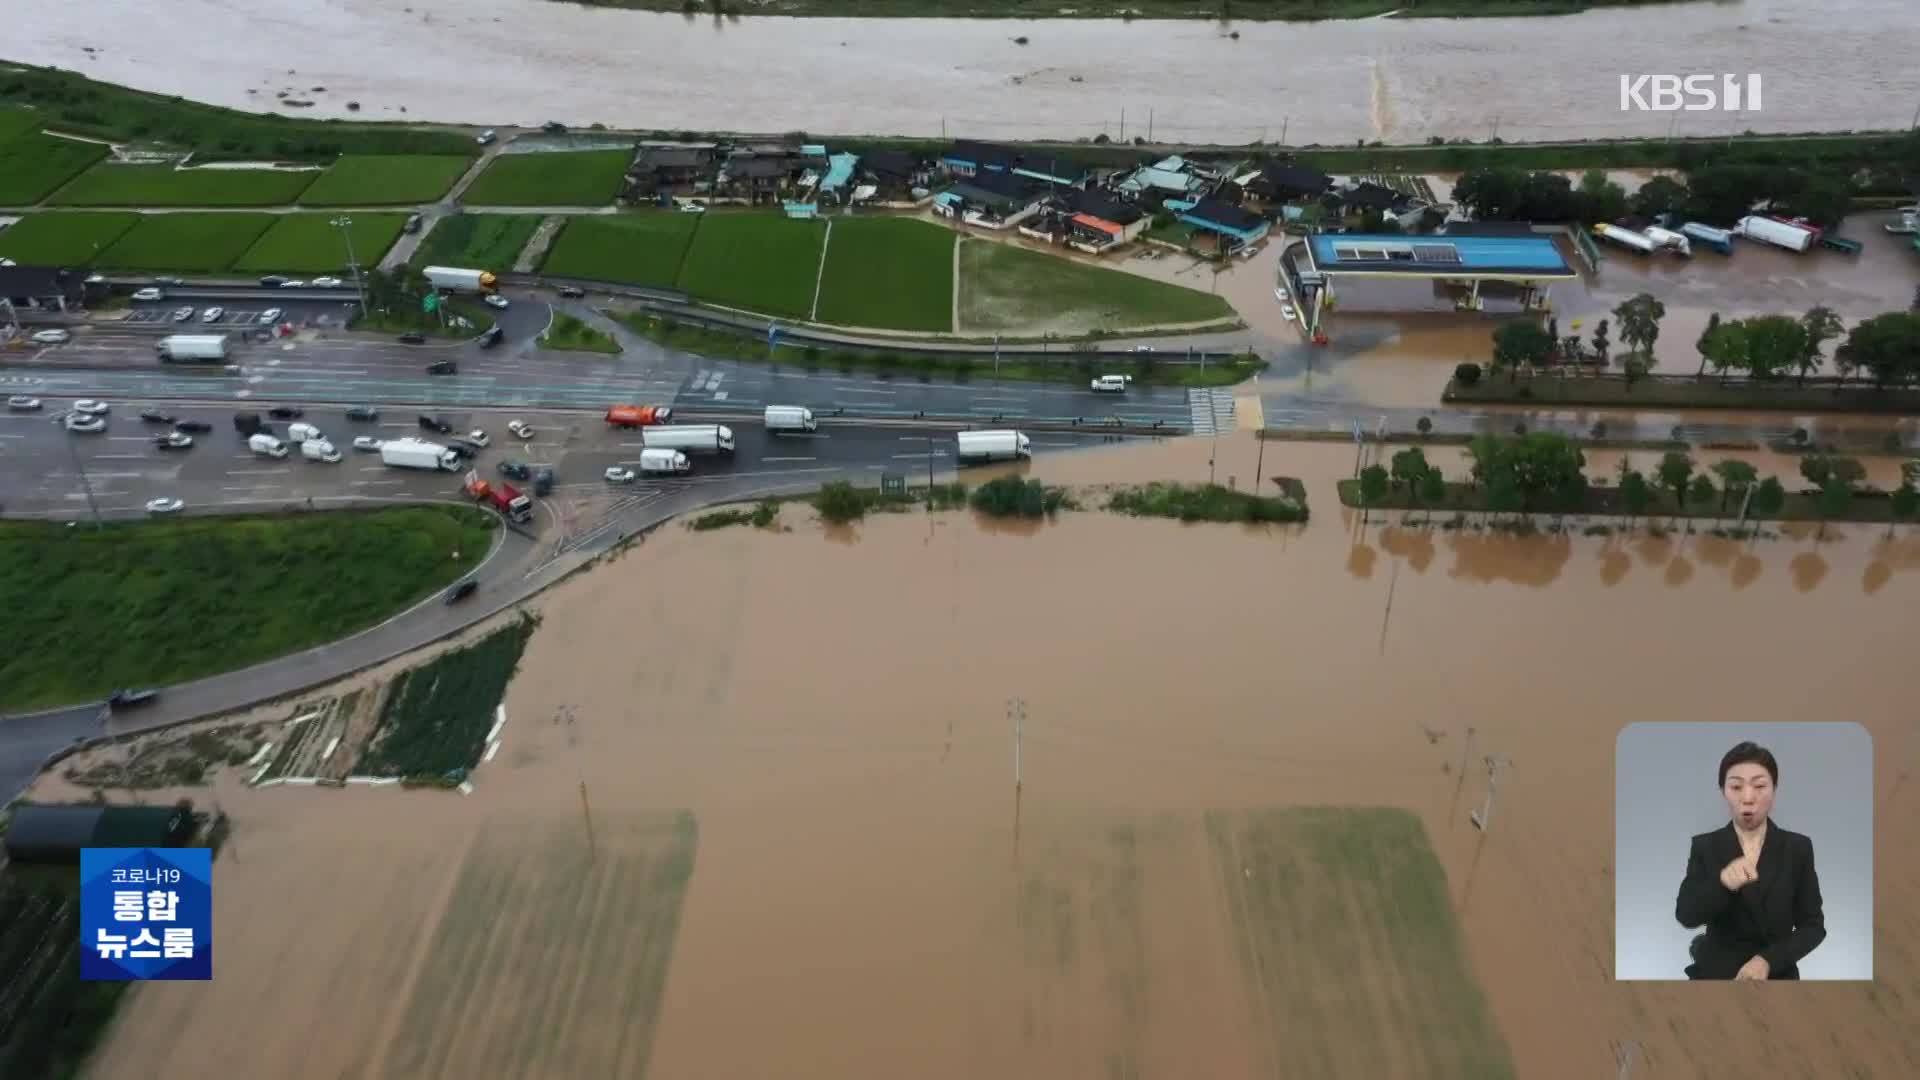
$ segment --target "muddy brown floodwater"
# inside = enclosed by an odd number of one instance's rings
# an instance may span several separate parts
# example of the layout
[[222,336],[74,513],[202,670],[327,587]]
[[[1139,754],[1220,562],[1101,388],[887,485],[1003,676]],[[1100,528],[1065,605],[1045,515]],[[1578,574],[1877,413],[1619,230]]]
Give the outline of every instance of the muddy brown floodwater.
[[[1746,547],[1705,537],[1633,540],[1357,528],[1331,490],[1353,461],[1344,446],[1269,445],[1264,470],[1305,477],[1316,517],[1308,527],[1262,530],[1075,513],[1038,527],[985,526],[966,514],[884,516],[831,532],[790,509],[787,532],[669,530],[540,600],[544,620],[509,691],[502,752],[476,771],[474,795],[363,789],[216,789],[239,826],[216,871],[217,979],[137,988],[102,1051],[94,1076],[550,1076],[747,1077],[1257,1077],[1305,1075],[1286,1062],[1332,1061],[1318,1076],[1471,1076],[1412,1064],[1455,1033],[1368,1027],[1355,1017],[1396,1017],[1425,991],[1388,957],[1277,956],[1285,981],[1261,981],[1244,963],[1202,822],[1208,812],[1325,805],[1403,807],[1424,824],[1493,1023],[1519,1077],[1613,1077],[1615,1043],[1641,1043],[1637,1076],[1904,1075],[1920,1056],[1916,1001],[1920,856],[1896,821],[1914,816],[1920,747],[1908,684],[1920,541],[1860,525]],[[1614,737],[1629,721],[1661,720],[1859,720],[1876,738],[1876,986],[1813,983],[1757,989],[1611,982]],[[1056,482],[1205,478],[1209,444],[1195,440],[1046,459],[1035,472]],[[1456,775],[1469,725],[1479,753],[1508,753],[1494,829],[1482,841],[1466,820],[1484,780]],[[1245,436],[1220,441],[1219,472],[1246,485],[1257,450]],[[678,910],[667,900],[690,828],[697,821],[695,864]],[[1025,704],[1019,800],[1008,699]],[[1289,987],[1292,1013],[1263,993]]]

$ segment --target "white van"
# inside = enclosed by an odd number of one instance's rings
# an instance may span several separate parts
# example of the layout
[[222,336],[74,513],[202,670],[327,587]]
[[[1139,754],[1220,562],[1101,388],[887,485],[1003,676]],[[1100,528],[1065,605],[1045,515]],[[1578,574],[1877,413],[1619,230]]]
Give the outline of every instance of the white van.
[[284,458],[288,456],[288,448],[281,440],[271,435],[261,433],[250,436],[248,440],[249,449],[257,455],[275,458]]
[[1094,378],[1090,384],[1090,389],[1095,392],[1110,393],[1123,393],[1127,388],[1131,380],[1131,376],[1123,374],[1106,374]]
[[311,461],[327,463],[339,463],[343,457],[325,438],[310,438],[301,442],[300,446],[303,457]]
[[288,430],[288,441],[296,443],[301,443],[311,440],[325,440],[324,434],[313,424],[302,422],[296,422],[291,424]]
[[804,407],[794,406],[768,405],[764,412],[764,426],[769,433],[808,432],[816,432],[817,424],[810,410]]

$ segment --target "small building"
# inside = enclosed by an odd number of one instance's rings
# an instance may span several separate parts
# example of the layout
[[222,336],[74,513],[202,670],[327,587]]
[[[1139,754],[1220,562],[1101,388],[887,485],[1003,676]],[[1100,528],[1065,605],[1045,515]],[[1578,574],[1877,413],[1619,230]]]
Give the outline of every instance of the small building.
[[953,185],[946,194],[958,196],[961,204],[955,211],[968,223],[996,229],[1016,225],[1038,213],[1048,201],[1048,193],[1044,188],[1027,180],[1004,172],[984,171]]
[[700,190],[711,182],[718,158],[717,150],[712,144],[698,145],[670,145],[642,144],[626,174],[628,188],[635,201],[640,201],[661,191],[684,192]]
[[85,288],[85,275],[75,270],[38,266],[0,265],[0,306],[9,306],[16,311],[46,311],[63,313],[82,304]]
[[9,860],[25,862],[78,864],[83,847],[184,847],[196,828],[190,801],[171,806],[73,805],[23,803],[16,806],[4,840]]
[[1318,197],[1330,190],[1333,184],[1331,177],[1308,168],[1290,163],[1275,162],[1262,165],[1257,175],[1245,182],[1243,188],[1249,196],[1269,204],[1277,204]]
[[1096,254],[1114,246],[1134,241],[1151,224],[1151,219],[1139,209],[1099,191],[1091,190],[1074,190],[1057,199],[1066,215],[1069,244],[1080,250]]
[[834,203],[845,203],[851,195],[849,186],[854,177],[859,155],[848,153],[841,153],[829,156],[828,169],[818,188],[818,198]]
[[860,176],[877,188],[877,199],[882,202],[913,202],[913,188],[926,188],[931,181],[932,167],[917,156],[904,151],[887,149],[863,154],[858,165]]
[[739,201],[752,205],[763,205],[781,201],[791,194],[799,177],[814,165],[814,159],[795,152],[775,148],[736,151],[727,158],[715,181],[714,193],[717,198]]
[[1192,199],[1204,194],[1212,187],[1210,181],[1187,168],[1183,159],[1174,157],[1138,169],[1118,183],[1117,190],[1138,198],[1153,200],[1169,198],[1180,199]]
[[1017,175],[1054,185],[1072,188],[1084,188],[1094,176],[1091,168],[1080,162],[1070,158],[1054,155],[1038,155],[1033,157],[1023,158],[1012,171]]
[[1019,161],[1019,155],[1011,149],[997,145],[967,141],[958,141],[941,157],[941,165],[952,175],[962,177],[972,177],[984,172],[1010,172]]
[[1223,238],[1223,247],[1229,251],[1257,243],[1271,231],[1272,223],[1259,215],[1239,207],[1210,199],[1202,199],[1189,208],[1177,211],[1175,217],[1185,223],[1216,234]]

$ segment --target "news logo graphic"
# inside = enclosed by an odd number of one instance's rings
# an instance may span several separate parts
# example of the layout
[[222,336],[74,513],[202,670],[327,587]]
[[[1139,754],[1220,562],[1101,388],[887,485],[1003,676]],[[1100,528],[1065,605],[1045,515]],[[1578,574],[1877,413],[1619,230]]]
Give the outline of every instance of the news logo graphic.
[[174,848],[84,848],[81,853],[81,977],[83,981],[211,980],[211,850],[203,847]]
[[1708,74],[1631,74],[1618,75],[1620,111],[1667,112],[1721,111],[1726,112],[1762,112],[1763,80],[1759,73],[1714,75]]

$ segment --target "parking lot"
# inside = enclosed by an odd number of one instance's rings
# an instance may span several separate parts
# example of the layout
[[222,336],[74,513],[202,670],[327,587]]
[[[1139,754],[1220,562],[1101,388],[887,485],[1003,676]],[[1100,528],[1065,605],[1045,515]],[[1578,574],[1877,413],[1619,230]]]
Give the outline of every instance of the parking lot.
[[[285,300],[251,297],[238,300],[184,298],[136,303],[118,323],[123,326],[166,330],[170,332],[192,333],[203,327],[211,330],[232,330],[265,327],[268,322],[292,323],[296,326],[344,325],[345,317],[357,307],[354,301]],[[219,310],[219,316],[211,321],[205,317],[210,310]],[[277,317],[271,320],[265,317],[268,311],[278,311]]]

